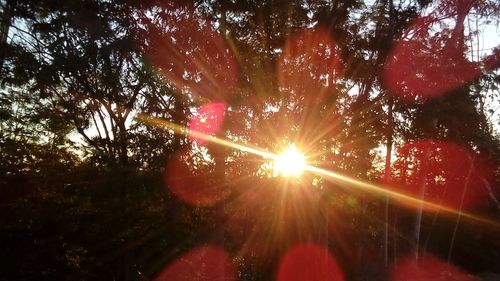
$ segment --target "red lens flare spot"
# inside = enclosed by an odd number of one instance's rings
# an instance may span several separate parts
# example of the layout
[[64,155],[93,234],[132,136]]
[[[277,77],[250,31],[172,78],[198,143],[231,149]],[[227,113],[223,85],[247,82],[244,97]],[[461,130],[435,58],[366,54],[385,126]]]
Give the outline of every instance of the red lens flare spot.
[[184,151],[171,158],[167,164],[165,177],[167,186],[174,195],[183,202],[196,206],[212,206],[218,202],[226,198],[230,193],[227,185],[222,185],[213,171],[211,163],[204,163],[201,155],[195,157],[192,151]]
[[306,30],[290,38],[286,43],[279,61],[278,68],[278,78],[280,87],[286,91],[292,93],[299,95],[305,95],[309,98],[313,98],[312,102],[318,102],[328,93],[333,89],[336,80],[339,75],[341,66],[337,47],[331,36],[328,32],[320,30]]
[[323,281],[330,280],[335,281],[344,280],[343,274],[335,259],[330,254],[328,250],[313,244],[301,244],[293,248],[286,253],[281,262],[278,273],[277,281]]
[[[189,130],[196,132],[201,133],[208,135],[214,135],[219,132],[223,123],[226,106],[224,103],[210,103],[205,105],[200,108],[189,122],[188,125]],[[207,141],[204,139],[194,137],[190,137],[191,140],[199,145],[203,144]]]
[[231,281],[235,280],[235,271],[230,256],[224,251],[213,246],[204,246],[193,250],[182,256],[167,267],[154,281],[190,281],[194,280],[201,281]]
[[208,20],[203,18],[191,8],[183,6],[175,7],[168,13],[169,17],[151,17],[151,30],[147,36],[151,42],[148,52],[150,63],[161,70],[166,79],[179,90],[187,90],[196,95],[211,100],[226,100],[238,82],[238,69],[237,62],[231,50],[226,42]]
[[394,265],[391,270],[391,281],[423,281],[432,280],[455,281],[478,281],[479,279],[463,271],[459,268],[455,266],[442,261],[435,257],[428,255],[423,256],[417,261],[413,255],[402,258],[396,265]]
[[391,186],[399,192],[405,193],[417,198],[422,195],[422,188],[424,188],[423,199],[430,202],[459,210],[469,210],[488,201],[488,184],[493,171],[477,154],[456,144],[441,141],[419,140],[405,145],[399,149],[397,158],[393,166],[393,176]]
[[457,88],[465,85],[480,75],[481,71],[478,64],[470,61],[464,55],[464,50],[451,43],[451,39],[430,35],[429,18],[419,18],[412,24],[404,34],[414,33],[414,36],[410,39],[401,39],[396,42],[388,57],[383,72],[383,78],[385,86],[393,93],[409,101],[413,101],[417,98],[426,99],[438,97],[444,95]]

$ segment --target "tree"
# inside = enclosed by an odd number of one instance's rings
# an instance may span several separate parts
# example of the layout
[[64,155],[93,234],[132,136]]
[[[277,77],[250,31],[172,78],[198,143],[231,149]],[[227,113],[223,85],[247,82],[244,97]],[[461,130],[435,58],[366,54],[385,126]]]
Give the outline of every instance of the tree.
[[[152,278],[161,272],[173,273],[183,259],[200,253],[192,249],[204,243],[216,244],[224,257],[226,251],[239,262],[241,276],[252,279],[272,279],[288,249],[306,241],[322,245],[338,258],[346,277],[359,279],[387,276],[387,268],[405,250],[398,233],[415,240],[411,248],[431,249],[439,254],[460,257],[467,247],[458,243],[468,234],[461,214],[453,225],[437,212],[427,213],[424,205],[415,211],[385,197],[377,198],[348,184],[307,173],[296,179],[276,177],[271,160],[186,134],[188,130],[204,132],[217,138],[276,153],[293,144],[308,156],[308,163],[363,182],[382,182],[399,192],[461,210],[480,208],[478,198],[496,198],[498,145],[487,118],[489,87],[496,87],[497,51],[479,62],[468,59],[473,31],[466,23],[477,16],[495,19],[498,5],[491,1],[377,1],[369,4],[362,1],[184,1],[86,0],[70,3],[55,1],[3,0],[0,36],[2,40],[0,115],[0,152],[3,190],[13,190],[0,205],[3,221],[0,240],[14,259],[4,264],[6,278],[13,279],[16,260],[25,264],[21,273],[26,280],[42,271],[45,279],[57,279],[61,276],[89,279],[99,277],[123,280]],[[14,248],[20,244],[40,247],[40,252],[17,253]],[[451,246],[435,247],[431,236],[451,240]],[[484,238],[470,238],[475,245],[487,245]],[[469,197],[469,190],[485,190],[485,194]],[[395,230],[392,236],[389,228],[392,222]],[[399,153],[393,161],[392,149]],[[372,258],[374,266],[364,266]]]

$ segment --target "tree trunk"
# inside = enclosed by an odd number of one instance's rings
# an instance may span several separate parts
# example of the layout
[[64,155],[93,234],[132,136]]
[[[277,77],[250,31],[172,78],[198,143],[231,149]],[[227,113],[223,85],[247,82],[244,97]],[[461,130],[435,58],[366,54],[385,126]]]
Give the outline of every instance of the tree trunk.
[[[384,174],[385,182],[388,183],[390,182],[391,172],[391,158],[393,142],[394,127],[393,112],[394,100],[393,96],[389,93],[388,100],[388,112],[387,121],[386,142],[386,146],[385,169]],[[390,201],[388,196],[386,196],[385,201],[385,210],[384,251],[384,264],[387,268],[388,264],[389,256],[388,250],[389,244],[389,207]],[[392,39],[394,31],[394,25],[392,20],[394,16],[394,4],[392,0],[388,0],[389,12],[389,25],[390,35],[388,40],[393,41]]]
[[422,159],[421,166],[420,181],[421,179],[420,186],[419,201],[420,201],[416,216],[415,231],[414,230],[415,248],[415,257],[418,261],[419,253],[420,236],[421,230],[421,225],[423,209],[423,203],[425,199],[425,192],[427,177],[427,166],[426,162],[430,155],[430,152],[428,148],[424,148],[423,156]]
[[[384,174],[385,182],[388,183],[390,179],[391,173],[391,157],[393,142],[393,106],[394,100],[392,96],[389,96],[388,107],[388,126],[386,134],[386,146],[385,169]],[[388,257],[389,219],[389,205],[390,201],[388,195],[385,198],[385,218],[384,225],[385,229],[384,234],[384,264],[387,268],[388,264]]]
[[[118,153],[116,167],[121,178],[114,183],[119,183],[120,201],[120,213],[122,224],[129,228],[130,224],[126,208],[128,192],[129,187],[126,181],[126,179],[130,177],[131,170],[129,169],[128,160],[127,133],[124,120],[120,119],[115,121],[118,128],[115,138],[116,138],[115,151]],[[133,262],[132,249],[129,249],[121,258],[123,274],[123,281],[128,281],[132,280],[133,270]]]
[[118,154],[118,165],[121,167],[128,167],[128,153],[127,134],[127,130],[125,124],[125,120],[122,118],[120,118],[116,120],[115,121],[118,128],[116,137],[117,145],[116,143],[117,148],[116,150]]
[[450,263],[451,258],[455,242],[456,235],[460,221],[461,221],[463,204],[467,191],[470,180],[470,178],[474,169],[474,158],[470,156],[470,161],[471,161],[468,173],[465,181],[464,188],[463,192],[462,193],[460,205],[457,219],[454,228],[450,243],[447,259],[447,262]]
[[8,34],[12,23],[12,19],[17,5],[17,0],[7,0],[4,5],[1,17],[0,28],[0,80],[3,76],[3,69],[5,58],[5,47],[7,43]]
[[[224,193],[226,190],[227,181],[226,176],[226,161],[228,150],[226,147],[219,144],[208,142],[206,145],[209,153],[213,157],[214,165],[213,180],[209,183],[215,186],[214,191],[218,192],[217,197],[218,200],[215,206],[215,224],[214,243],[219,247],[223,249],[225,246],[225,230],[224,226],[225,218],[225,210]],[[226,137],[227,122],[222,120],[221,130],[215,136],[224,140]],[[223,267],[220,272],[224,272]],[[223,266],[221,264],[217,266]]]

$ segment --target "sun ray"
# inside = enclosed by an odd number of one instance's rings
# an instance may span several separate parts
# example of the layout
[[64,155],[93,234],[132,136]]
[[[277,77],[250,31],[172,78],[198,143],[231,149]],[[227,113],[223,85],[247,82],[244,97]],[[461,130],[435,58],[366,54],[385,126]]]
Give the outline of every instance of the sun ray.
[[[355,187],[369,192],[388,197],[402,204],[415,208],[421,207],[425,210],[434,211],[438,210],[449,214],[460,215],[471,220],[487,224],[495,227],[500,228],[500,222],[489,219],[441,205],[424,200],[421,200],[411,196],[391,190],[380,185],[364,182],[336,172],[324,169],[308,164],[304,164],[304,170],[323,177],[328,180],[339,183],[348,184]],[[196,138],[202,139],[206,141],[231,148],[236,149],[260,156],[267,159],[271,159],[276,161],[280,159],[279,155],[265,151],[256,147],[251,147],[222,139],[199,132],[190,130],[183,126],[158,118],[154,118],[144,114],[139,114],[138,119],[147,124],[167,128],[173,130],[175,133]]]
[[448,207],[427,201],[418,199],[414,197],[385,188],[379,185],[368,183],[331,171],[310,165],[306,165],[304,169],[315,174],[323,176],[330,180],[349,184],[373,193],[386,196],[403,204],[413,207],[421,207],[426,210],[433,211],[442,211],[451,214],[460,215],[468,218],[477,221],[492,225],[500,228],[500,223],[492,220],[474,215]]

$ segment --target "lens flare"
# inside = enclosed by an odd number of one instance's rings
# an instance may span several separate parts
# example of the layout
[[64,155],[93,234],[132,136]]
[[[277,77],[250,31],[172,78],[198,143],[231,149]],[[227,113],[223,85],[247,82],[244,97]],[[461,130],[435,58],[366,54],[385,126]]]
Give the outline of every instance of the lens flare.
[[304,172],[306,165],[304,155],[299,152],[296,148],[295,145],[291,145],[291,146],[278,156],[275,161],[274,166],[274,173],[276,177],[279,173],[280,174],[287,177],[290,176],[295,177],[299,176]]
[[220,181],[218,181],[216,173],[213,172],[206,166],[193,167],[193,163],[187,163],[185,159],[192,157],[188,151],[182,151],[169,159],[165,172],[165,178],[168,189],[180,200],[194,206],[204,206],[202,207],[212,206],[228,197],[231,193],[231,191],[226,184],[214,184]]
[[341,269],[337,263],[334,257],[330,254],[328,250],[318,245],[311,244],[297,245],[289,251],[283,258],[279,267],[277,281],[304,281],[308,280],[327,281],[343,281],[344,277]]
[[214,280],[227,281],[231,281],[235,280],[235,270],[230,257],[225,251],[214,246],[207,245],[194,249],[182,256],[167,267],[154,281],[185,281],[189,280],[210,281]]
[[458,267],[448,263],[428,254],[418,258],[418,262],[413,255],[401,258],[399,262],[392,267],[391,274],[391,281],[401,281],[406,280],[410,281],[431,280],[467,281],[479,280],[479,279],[469,274]]
[[[460,215],[465,218],[492,226],[500,228],[500,224],[498,221],[479,216],[439,204],[420,199],[409,195],[392,190],[386,186],[378,185],[353,178],[340,173],[328,170],[307,164],[304,159],[304,163],[298,166],[311,173],[322,177],[328,181],[345,185],[377,195],[381,195],[386,196],[405,206],[415,208],[421,208],[426,211],[441,211],[448,214]],[[200,132],[196,131],[192,131],[185,127],[162,119],[152,117],[141,113],[138,117],[142,122],[153,126],[157,126],[170,129],[179,134],[196,138],[200,138],[212,143],[246,152],[260,156],[266,159],[278,160],[280,156],[266,151],[259,148],[236,143]],[[299,157],[293,156],[296,159],[302,159]]]
[[[202,132],[207,135],[214,135],[219,132],[223,123],[226,106],[224,103],[209,103],[199,108],[197,112],[189,122],[187,127],[192,131]],[[206,140],[202,138],[190,137],[190,139],[200,145],[204,144]]]
[[450,44],[443,44],[451,39],[444,37],[442,38],[432,37],[430,30],[432,29],[427,18],[417,18],[403,34],[415,33],[416,35],[411,38],[401,38],[397,40],[389,55],[383,70],[383,80],[385,85],[392,93],[397,95],[407,101],[412,102],[417,98],[426,99],[436,98],[448,94],[453,90],[465,85],[480,76],[482,72],[477,63],[470,61],[463,56],[463,50]]
[[470,211],[488,202],[488,183],[493,179],[494,171],[484,160],[473,152],[455,143],[426,139],[406,143],[399,149],[394,164],[394,168],[399,170],[401,174],[393,176],[388,184],[389,189],[418,198],[424,197],[426,201],[456,209]]

